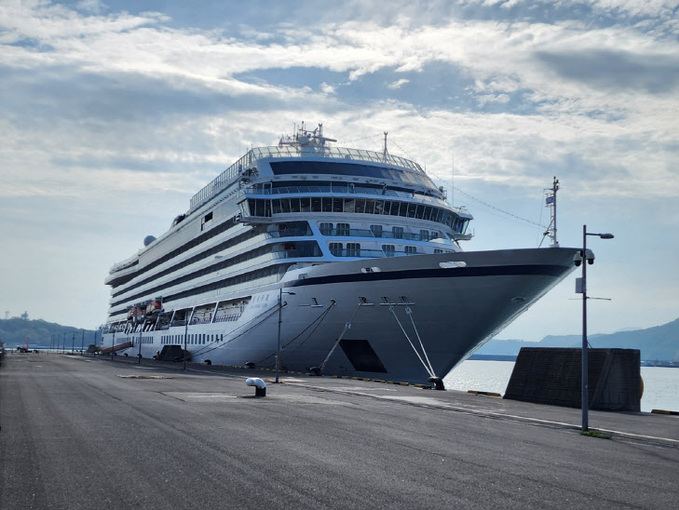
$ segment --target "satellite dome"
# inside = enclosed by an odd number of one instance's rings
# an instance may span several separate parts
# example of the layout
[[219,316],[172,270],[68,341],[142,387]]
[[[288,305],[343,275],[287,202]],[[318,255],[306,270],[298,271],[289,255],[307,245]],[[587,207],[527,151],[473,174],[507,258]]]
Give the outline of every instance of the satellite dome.
[[145,237],[143,241],[145,247],[149,245],[157,239],[152,235],[149,235]]

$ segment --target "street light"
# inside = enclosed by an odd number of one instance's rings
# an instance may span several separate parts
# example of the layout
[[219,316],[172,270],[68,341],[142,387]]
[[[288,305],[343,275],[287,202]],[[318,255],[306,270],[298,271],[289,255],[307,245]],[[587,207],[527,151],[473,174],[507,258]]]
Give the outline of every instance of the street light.
[[588,408],[589,404],[588,385],[588,352],[587,329],[587,302],[586,279],[586,268],[588,264],[593,264],[595,255],[587,253],[586,241],[588,236],[594,236],[603,239],[614,239],[613,234],[607,233],[588,233],[585,225],[583,225],[583,248],[581,254],[576,255],[575,265],[582,265],[582,277],[578,285],[576,284],[576,292],[582,293],[582,353],[581,391],[582,413],[582,432],[588,432]]
[[275,383],[279,383],[279,363],[281,351],[281,334],[282,312],[282,296],[284,293],[290,295],[295,295],[295,293],[290,291],[283,291],[281,286],[279,290],[278,307],[278,323],[277,344],[277,348],[275,360]]

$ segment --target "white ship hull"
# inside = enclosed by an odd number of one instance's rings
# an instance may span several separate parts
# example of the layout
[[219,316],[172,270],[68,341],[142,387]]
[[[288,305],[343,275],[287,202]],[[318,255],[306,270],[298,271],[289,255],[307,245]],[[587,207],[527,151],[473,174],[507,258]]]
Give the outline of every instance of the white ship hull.
[[[189,351],[193,361],[242,366],[250,362],[259,367],[274,368],[279,353],[281,370],[304,371],[323,366],[323,374],[355,376],[425,384],[431,376],[443,378],[454,366],[507,325],[573,270],[577,249],[550,248],[477,252],[463,252],[330,263],[290,270],[279,284],[266,287],[252,295],[239,320],[175,326],[165,330],[103,336],[102,348],[118,346],[118,354],[150,356],[158,355],[165,345],[179,345]],[[280,351],[279,346],[279,312],[280,316]],[[235,300],[238,294],[226,297]]]

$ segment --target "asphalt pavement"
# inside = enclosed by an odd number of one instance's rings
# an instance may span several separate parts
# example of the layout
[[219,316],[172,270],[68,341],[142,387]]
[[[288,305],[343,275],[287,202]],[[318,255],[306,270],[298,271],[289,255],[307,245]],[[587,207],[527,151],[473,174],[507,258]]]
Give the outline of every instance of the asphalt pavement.
[[[348,379],[282,374],[280,384],[273,383],[273,373],[250,370],[175,364],[169,363],[44,354],[7,354],[0,370],[0,509],[268,509],[342,509],[679,508],[679,417],[646,413],[590,412],[589,425],[612,438],[587,437],[579,434],[580,410],[531,404],[478,395]],[[267,380],[266,397],[254,398],[255,388],[245,385],[248,376]]]

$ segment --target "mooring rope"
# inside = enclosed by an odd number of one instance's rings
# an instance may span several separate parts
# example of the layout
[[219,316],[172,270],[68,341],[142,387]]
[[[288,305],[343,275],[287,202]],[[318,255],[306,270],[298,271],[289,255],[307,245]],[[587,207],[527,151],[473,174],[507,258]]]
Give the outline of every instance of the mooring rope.
[[390,312],[391,312],[402,331],[408,342],[411,346],[413,350],[427,372],[429,373],[430,377],[435,378],[436,376],[431,368],[426,364],[422,358],[403,327],[394,310],[394,306],[392,303],[389,307]]
[[432,377],[436,377],[433,367],[430,361],[427,353],[424,347],[423,343],[413,319],[412,310],[410,307],[406,307],[405,312],[409,315],[411,322],[413,328],[415,332],[421,347],[423,353],[428,365],[430,369],[430,373]]
[[348,322],[346,322],[343,330],[326,357],[318,368],[321,374],[334,351],[346,333],[351,327],[352,322],[356,314],[362,305],[360,301],[357,307],[352,314]]
[[[286,348],[293,342],[301,336],[310,328],[316,324],[312,331],[309,334],[306,339],[289,352],[294,352],[306,342],[320,325],[332,308],[336,303],[334,300],[331,300],[330,306],[326,309],[317,317],[305,328],[297,335],[289,341],[282,346],[282,348]],[[257,363],[261,363],[260,364],[276,355],[276,353],[274,353],[259,360]]]

